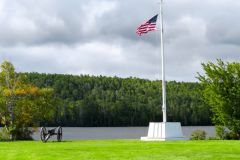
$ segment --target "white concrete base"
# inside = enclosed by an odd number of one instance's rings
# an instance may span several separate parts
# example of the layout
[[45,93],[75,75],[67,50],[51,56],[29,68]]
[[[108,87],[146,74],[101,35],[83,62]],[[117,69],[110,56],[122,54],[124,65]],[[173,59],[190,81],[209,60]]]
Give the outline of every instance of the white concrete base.
[[141,140],[146,141],[160,141],[177,140],[187,140],[187,139],[183,137],[182,130],[180,122],[161,122],[150,122],[149,125],[148,136],[146,137],[141,137]]

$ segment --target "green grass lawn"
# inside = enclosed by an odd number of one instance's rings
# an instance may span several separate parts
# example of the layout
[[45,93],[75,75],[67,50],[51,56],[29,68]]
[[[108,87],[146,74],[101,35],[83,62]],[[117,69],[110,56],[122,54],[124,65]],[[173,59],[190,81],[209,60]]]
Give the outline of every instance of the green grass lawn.
[[179,141],[157,142],[145,142],[138,140],[83,140],[81,141],[74,141],[52,142],[43,143],[39,141],[29,141],[7,142],[0,142],[0,160],[69,160],[138,160],[201,160],[225,160],[240,159],[240,141]]

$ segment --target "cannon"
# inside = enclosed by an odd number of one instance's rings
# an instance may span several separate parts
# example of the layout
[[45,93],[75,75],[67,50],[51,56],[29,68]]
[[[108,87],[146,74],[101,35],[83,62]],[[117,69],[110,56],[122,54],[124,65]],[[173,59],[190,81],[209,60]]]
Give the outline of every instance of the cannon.
[[49,139],[50,138],[55,135],[57,136],[57,140],[59,143],[62,139],[62,135],[63,135],[62,131],[62,127],[60,126],[52,129],[47,130],[45,127],[41,127],[40,132],[40,137],[42,141],[43,142],[47,142]]

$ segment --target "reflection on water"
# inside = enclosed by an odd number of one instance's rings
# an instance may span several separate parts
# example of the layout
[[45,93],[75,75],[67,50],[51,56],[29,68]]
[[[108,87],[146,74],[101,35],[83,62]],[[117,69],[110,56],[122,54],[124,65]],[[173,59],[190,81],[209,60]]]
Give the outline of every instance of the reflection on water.
[[[148,128],[149,127],[63,127],[63,140],[67,140],[88,139],[139,139],[143,136],[147,136]],[[197,129],[204,130],[207,132],[207,136],[214,136],[215,134],[215,127],[211,126],[183,126],[182,128],[184,136],[189,138],[192,132],[192,131]],[[39,140],[40,138],[39,132],[36,132],[33,136],[34,140]],[[51,140],[56,140],[56,136],[51,138]]]

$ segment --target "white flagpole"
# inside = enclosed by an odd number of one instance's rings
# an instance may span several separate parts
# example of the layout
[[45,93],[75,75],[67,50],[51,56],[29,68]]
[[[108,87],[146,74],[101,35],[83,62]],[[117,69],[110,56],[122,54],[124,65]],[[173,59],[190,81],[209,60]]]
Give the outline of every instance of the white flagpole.
[[160,7],[160,24],[161,30],[160,28],[161,42],[161,47],[162,75],[162,106],[163,118],[163,122],[151,122],[149,123],[148,136],[146,137],[141,137],[141,140],[146,141],[155,141],[176,140],[185,140],[182,133],[181,124],[180,122],[175,122],[167,123],[166,108],[166,91],[165,72],[164,53],[164,45],[163,40],[164,42],[163,35],[163,11],[162,7],[163,3],[163,0],[161,0]]
[[163,0],[161,0],[160,7],[160,24],[161,28],[160,30],[161,34],[160,32],[161,42],[161,53],[162,69],[162,106],[163,118],[163,122],[167,122],[166,109],[166,90],[165,75],[165,69],[164,54],[164,50],[163,35],[163,7],[162,9]]
[[180,122],[170,122],[172,123],[167,122],[166,109],[166,90],[165,71],[164,55],[163,30],[163,11],[162,7],[163,3],[163,0],[161,0],[160,7],[160,24],[161,30],[160,28],[161,42],[161,50],[162,74],[162,106],[163,118],[163,122],[151,122],[149,123],[148,136],[146,137],[141,137],[141,140],[146,141],[156,141],[175,140],[185,140],[182,133],[181,124]]

